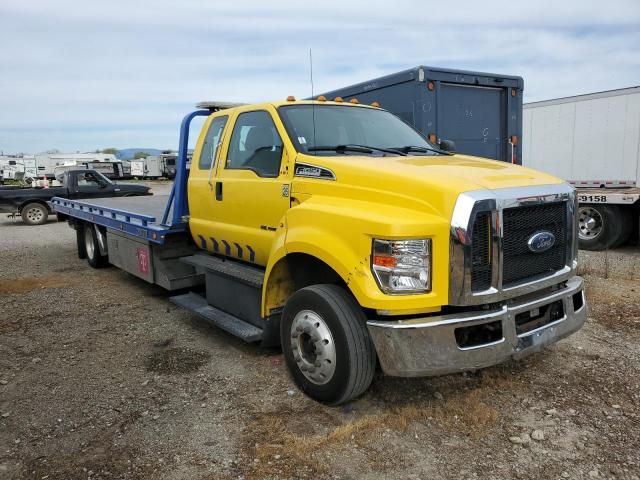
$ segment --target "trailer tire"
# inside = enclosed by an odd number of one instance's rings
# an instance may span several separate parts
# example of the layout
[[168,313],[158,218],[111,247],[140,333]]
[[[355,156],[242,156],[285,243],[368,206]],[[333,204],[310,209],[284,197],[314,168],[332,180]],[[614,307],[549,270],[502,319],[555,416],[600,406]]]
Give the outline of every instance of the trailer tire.
[[336,285],[323,284],[306,287],[295,292],[287,302],[283,312],[280,331],[282,348],[288,369],[297,386],[306,394],[317,401],[331,405],[338,405],[349,401],[357,397],[367,390],[373,380],[376,364],[375,349],[367,329],[365,314],[350,293]]
[[606,205],[584,204],[579,206],[578,210],[579,234],[579,246],[581,249],[594,251],[605,250],[616,247],[628,239],[631,231],[631,220],[629,212],[618,207],[618,206]]
[[22,208],[20,213],[24,222],[29,225],[41,225],[46,223],[48,218],[49,212],[48,208],[41,203],[33,202],[29,203]]
[[108,258],[109,257],[101,255],[95,230],[91,224],[86,224],[83,228],[83,235],[87,261],[92,268],[103,268],[109,265]]
[[631,236],[634,224],[632,210],[628,207],[618,207],[620,215],[619,217],[622,229],[619,237],[614,244],[613,248],[619,247],[628,242]]

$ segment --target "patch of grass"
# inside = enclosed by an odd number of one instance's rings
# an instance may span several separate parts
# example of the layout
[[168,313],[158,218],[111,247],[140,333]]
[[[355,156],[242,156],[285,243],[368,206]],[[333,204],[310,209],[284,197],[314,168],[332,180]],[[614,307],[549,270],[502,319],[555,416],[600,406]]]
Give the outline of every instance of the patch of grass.
[[[287,415],[292,412],[273,412],[263,414],[248,426],[247,431],[248,452],[252,455],[246,463],[249,467],[246,472],[247,478],[276,478],[284,472],[296,472],[300,471],[315,475],[328,474],[320,457],[329,452],[339,450],[350,442],[356,442],[376,470],[380,470],[384,462],[380,461],[386,452],[368,451],[374,449],[371,445],[373,437],[387,431],[398,433],[406,432],[411,426],[420,423],[428,423],[448,431],[454,431],[475,437],[485,430],[496,424],[500,416],[498,412],[484,400],[486,393],[483,388],[463,392],[443,402],[421,402],[417,404],[391,408],[383,412],[363,416],[351,422],[336,426],[325,433],[306,435],[294,433],[287,427]],[[384,459],[387,464],[394,464],[394,457],[386,455]],[[300,414],[309,415],[308,411]]]

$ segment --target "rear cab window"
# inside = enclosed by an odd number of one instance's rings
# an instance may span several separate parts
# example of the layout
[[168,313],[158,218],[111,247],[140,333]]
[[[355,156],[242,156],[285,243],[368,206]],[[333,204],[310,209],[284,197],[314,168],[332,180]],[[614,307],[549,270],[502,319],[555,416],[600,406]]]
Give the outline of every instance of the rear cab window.
[[221,145],[221,137],[228,119],[228,116],[221,116],[214,119],[211,123],[204,140],[203,145],[198,164],[199,169],[204,170],[209,170],[215,161],[217,152]]

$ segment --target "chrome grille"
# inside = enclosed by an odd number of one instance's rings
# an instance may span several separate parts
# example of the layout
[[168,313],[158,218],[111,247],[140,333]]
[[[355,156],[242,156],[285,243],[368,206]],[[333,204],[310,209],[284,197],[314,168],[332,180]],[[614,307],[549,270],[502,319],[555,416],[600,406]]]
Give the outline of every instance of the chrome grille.
[[[508,208],[503,211],[503,286],[508,287],[526,280],[532,280],[550,275],[565,267],[567,255],[567,211],[565,202],[550,203]],[[538,253],[530,251],[527,244],[530,237],[539,231],[550,231],[555,237],[555,244],[546,251]]]
[[472,259],[471,282],[471,289],[475,292],[485,290],[490,288],[492,275],[491,252],[491,212],[481,212],[477,214],[472,231],[472,242],[471,255]]

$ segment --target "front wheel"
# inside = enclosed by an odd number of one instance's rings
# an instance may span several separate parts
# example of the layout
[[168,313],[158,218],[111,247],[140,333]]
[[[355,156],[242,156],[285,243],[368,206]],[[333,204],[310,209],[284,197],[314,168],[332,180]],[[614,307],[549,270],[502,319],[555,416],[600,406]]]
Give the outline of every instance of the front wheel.
[[295,382],[301,390],[315,400],[332,405],[338,405],[349,401],[357,397],[367,390],[372,381],[376,364],[375,350],[366,327],[366,318],[363,311],[351,295],[344,289],[335,285],[313,285],[295,292],[286,303],[281,322],[281,342],[287,366]]

